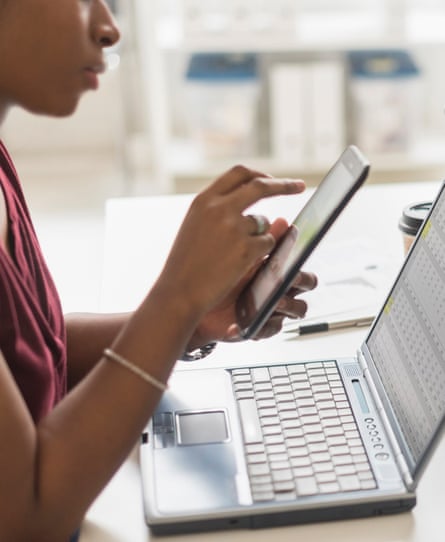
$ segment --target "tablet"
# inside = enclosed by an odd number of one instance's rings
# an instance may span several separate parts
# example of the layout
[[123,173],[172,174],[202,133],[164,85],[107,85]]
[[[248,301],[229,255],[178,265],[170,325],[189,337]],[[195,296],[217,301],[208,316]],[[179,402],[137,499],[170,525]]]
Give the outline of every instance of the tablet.
[[355,145],[347,147],[326,175],[272,252],[259,268],[257,272],[241,293],[237,301],[237,319],[242,339],[248,339],[255,336],[273,312],[280,298],[287,292],[304,263],[353,195],[367,178],[370,167],[369,161]]

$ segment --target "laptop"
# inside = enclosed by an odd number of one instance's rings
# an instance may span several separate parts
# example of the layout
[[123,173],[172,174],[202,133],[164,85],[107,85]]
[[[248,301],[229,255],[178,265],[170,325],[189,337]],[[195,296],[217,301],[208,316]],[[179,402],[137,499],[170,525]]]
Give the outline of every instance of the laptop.
[[231,528],[255,528],[398,513],[409,510],[416,505],[416,486],[440,438],[445,418],[445,189],[443,185],[388,295],[356,357],[321,359],[226,368],[198,367],[174,373],[155,413],[144,431],[140,448],[141,470],[146,522],[155,534],[172,534]]

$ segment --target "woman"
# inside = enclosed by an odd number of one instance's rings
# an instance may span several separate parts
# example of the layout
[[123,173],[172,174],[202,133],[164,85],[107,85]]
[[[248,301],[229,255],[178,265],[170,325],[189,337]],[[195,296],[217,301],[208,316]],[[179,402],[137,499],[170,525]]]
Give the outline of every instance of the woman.
[[[0,391],[0,540],[12,542],[67,542],[80,525],[85,511],[126,457],[157,404],[173,366],[183,353],[213,341],[237,339],[233,303],[255,265],[268,254],[288,225],[280,218],[270,225],[243,215],[245,209],[263,197],[301,192],[305,186],[301,181],[277,180],[240,166],[228,171],[195,198],[179,232],[163,270],[150,292],[132,315],[79,315],[63,318],[55,289],[40,250],[16,173],[4,145],[0,145]],[[0,120],[15,104],[37,114],[64,116],[73,113],[83,92],[98,87],[98,75],[104,71],[103,50],[118,41],[119,32],[104,0],[0,0]],[[307,308],[304,302],[287,295],[262,331],[264,337],[279,331],[284,316],[301,317]],[[293,294],[313,288],[317,279],[311,274],[301,273]]]

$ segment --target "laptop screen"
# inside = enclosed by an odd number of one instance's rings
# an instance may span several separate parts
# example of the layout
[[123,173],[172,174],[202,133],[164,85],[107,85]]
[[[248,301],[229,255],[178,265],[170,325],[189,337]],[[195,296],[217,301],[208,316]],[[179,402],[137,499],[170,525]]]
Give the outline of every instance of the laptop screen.
[[442,186],[433,208],[408,256],[400,273],[366,341],[367,348],[386,394],[385,407],[389,407],[389,416],[392,423],[398,427],[402,441],[402,449],[408,453],[407,461],[412,475],[416,471],[431,441],[439,429],[445,413],[445,190]]

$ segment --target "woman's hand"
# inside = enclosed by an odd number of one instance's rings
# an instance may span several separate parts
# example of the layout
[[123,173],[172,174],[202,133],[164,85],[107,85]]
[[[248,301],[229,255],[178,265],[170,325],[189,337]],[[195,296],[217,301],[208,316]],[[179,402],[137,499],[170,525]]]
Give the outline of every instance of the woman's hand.
[[[193,349],[215,340],[230,341],[240,340],[239,328],[236,322],[236,302],[243,288],[256,270],[256,265],[253,270],[245,276],[223,301],[205,315],[193,336],[189,348]],[[279,332],[285,317],[298,319],[304,317],[307,310],[307,303],[301,299],[295,299],[295,296],[313,289],[317,286],[317,277],[312,273],[301,271],[297,276],[294,283],[285,296],[281,298],[274,312],[258,333],[254,339],[267,338]],[[270,227],[270,232],[277,241],[287,230],[287,222],[283,219],[277,219]]]
[[[303,181],[284,179],[274,179],[263,174],[240,166],[236,166],[218,179],[194,199],[179,231],[158,283],[169,291],[169,295],[175,295],[180,303],[185,303],[201,320],[206,313],[214,314],[215,307],[219,306],[218,312],[221,316],[225,308],[233,306],[243,278],[249,275],[255,265],[271,252],[283,228],[283,222],[279,222],[270,229],[268,222],[264,232],[259,233],[255,221],[244,214],[244,210],[263,198],[278,195],[301,193],[306,187]],[[224,321],[233,323],[233,307],[227,315]]]

